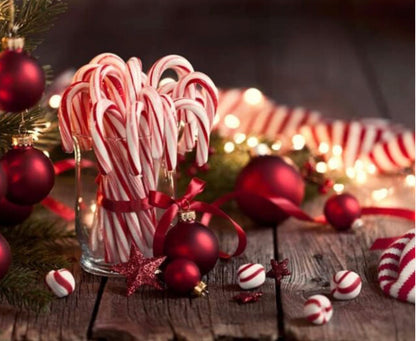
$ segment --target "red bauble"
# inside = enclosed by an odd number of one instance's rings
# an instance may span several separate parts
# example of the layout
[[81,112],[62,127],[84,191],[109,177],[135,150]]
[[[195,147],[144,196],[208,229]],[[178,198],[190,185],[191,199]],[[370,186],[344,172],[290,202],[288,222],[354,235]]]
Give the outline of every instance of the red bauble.
[[0,279],[4,277],[8,270],[10,266],[11,262],[11,252],[10,247],[6,239],[1,235],[0,236]]
[[49,158],[44,155],[41,151],[29,145],[27,146],[15,146],[4,155],[2,159],[6,167],[7,172],[8,184],[6,197],[10,201],[19,205],[32,205],[39,202],[48,195],[54,184],[54,170],[53,165]]
[[0,225],[5,226],[13,226],[21,223],[29,217],[33,210],[33,206],[25,206],[17,205],[9,201],[5,198],[0,199]]
[[255,195],[242,195],[237,198],[237,202],[240,208],[243,212],[257,223],[261,225],[275,225],[282,221],[288,217],[283,211],[279,209],[262,197],[282,197],[287,199],[299,206],[303,198],[305,185],[301,176],[297,170],[288,164],[281,158],[277,156],[260,156],[252,159],[246,167],[242,170],[237,179],[235,191],[246,191]]
[[197,222],[191,222],[179,221],[167,234],[164,243],[164,255],[170,260],[181,258],[187,259],[196,263],[200,270],[201,274],[207,274],[215,265],[219,256],[219,245],[215,234],[203,225]]
[[164,280],[169,289],[173,290],[176,294],[188,294],[197,286],[201,279],[201,275],[197,265],[193,262],[189,260],[179,258],[171,261],[166,267],[164,271]]
[[43,93],[45,86],[45,77],[42,69],[36,60],[28,55],[23,51],[7,49],[0,53],[0,110],[10,112],[19,112],[32,107],[39,101]]
[[340,230],[346,230],[352,227],[353,224],[356,219],[360,218],[361,214],[361,208],[359,203],[357,199],[352,195],[347,193],[343,193],[343,194],[331,196],[327,201],[324,208],[324,214],[327,220],[335,229]]

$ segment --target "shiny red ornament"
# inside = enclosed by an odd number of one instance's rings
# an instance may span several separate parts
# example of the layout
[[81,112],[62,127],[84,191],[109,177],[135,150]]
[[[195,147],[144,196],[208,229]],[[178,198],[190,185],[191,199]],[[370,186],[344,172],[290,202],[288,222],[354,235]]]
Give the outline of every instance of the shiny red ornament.
[[256,195],[242,195],[237,197],[237,202],[240,208],[243,212],[257,223],[261,225],[275,225],[282,221],[288,217],[284,212],[262,197],[282,197],[291,201],[296,205],[300,205],[304,195],[305,184],[302,178],[298,171],[290,165],[285,162],[281,157],[275,156],[260,156],[252,159],[247,166],[243,168],[237,179],[236,184],[235,191],[247,191]]
[[219,257],[219,243],[214,233],[203,225],[195,221],[191,222],[179,221],[167,234],[164,243],[164,255],[171,260],[179,258],[184,258],[192,261],[196,263],[202,275],[208,273],[215,265]]
[[170,263],[168,263],[164,271],[164,280],[169,289],[180,295],[188,294],[193,291],[196,286],[197,286],[201,279],[201,274],[197,265],[193,262],[187,259],[180,258],[172,260]]
[[9,244],[5,238],[0,234],[0,279],[3,278],[6,274],[10,266],[12,258],[11,254],[11,250]]
[[27,219],[31,214],[33,210],[33,206],[29,205],[25,206],[15,204],[9,201],[5,198],[0,199],[0,226],[12,226],[17,225],[21,223]]
[[18,145],[9,150],[2,158],[7,170],[8,185],[6,197],[9,201],[19,205],[32,205],[39,202],[47,196],[53,187],[55,178],[53,165],[50,159],[41,151],[30,145],[22,146]]
[[39,101],[45,88],[45,76],[43,71],[37,61],[22,50],[15,50],[7,49],[0,53],[0,110],[8,112],[19,112],[32,107]]
[[343,193],[343,194],[331,196],[327,201],[324,208],[324,214],[327,220],[335,229],[340,230],[346,230],[351,228],[353,224],[361,215],[361,208],[359,203],[357,199],[352,195],[347,193]]

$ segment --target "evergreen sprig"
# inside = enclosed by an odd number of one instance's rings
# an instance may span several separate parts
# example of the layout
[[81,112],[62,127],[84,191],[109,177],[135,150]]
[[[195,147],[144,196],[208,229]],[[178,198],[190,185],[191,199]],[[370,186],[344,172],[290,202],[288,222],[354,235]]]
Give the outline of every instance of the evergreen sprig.
[[15,306],[36,311],[46,310],[54,297],[47,289],[43,283],[44,277],[48,271],[70,266],[70,262],[64,254],[63,249],[74,244],[74,233],[67,230],[65,222],[51,220],[50,216],[47,218],[38,218],[30,219],[20,225],[12,227],[1,227],[0,232],[6,239],[10,245],[12,253],[12,264],[7,274],[0,282],[0,297]]

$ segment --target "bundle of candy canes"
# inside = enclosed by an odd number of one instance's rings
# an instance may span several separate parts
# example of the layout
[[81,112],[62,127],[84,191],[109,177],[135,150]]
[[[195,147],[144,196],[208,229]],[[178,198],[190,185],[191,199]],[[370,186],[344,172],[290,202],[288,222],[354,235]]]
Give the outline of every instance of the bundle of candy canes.
[[[319,112],[306,109],[302,107],[291,108],[274,103],[259,92],[253,94],[253,89],[232,89],[221,91],[219,95],[219,104],[217,112],[216,129],[225,137],[233,138],[238,132],[248,136],[253,135],[262,136],[272,141],[288,141],[296,134],[301,134],[305,139],[306,144],[312,151],[321,154],[319,147],[323,145],[329,152],[323,153],[324,158],[328,159],[332,156],[331,152],[335,146],[342,153],[338,155],[340,166],[346,169],[354,166],[357,160],[361,160],[365,165],[371,165],[378,171],[382,173],[397,172],[404,168],[411,167],[415,159],[415,133],[398,125],[393,125],[388,121],[376,119],[364,119],[347,121],[324,118]],[[226,121],[228,115],[236,116],[238,124],[227,126]]]
[[[59,124],[63,147],[66,152],[72,152],[74,148],[74,138],[81,150],[94,150],[100,173],[98,184],[98,192],[104,198],[113,202],[124,202],[135,201],[147,198],[150,190],[156,190],[160,167],[165,167],[168,172],[175,170],[178,152],[183,153],[196,149],[196,163],[200,166],[207,162],[210,136],[218,101],[218,91],[210,78],[202,73],[194,71],[192,66],[184,57],[172,55],[161,58],[152,66],[147,74],[142,71],[141,61],[134,57],[125,62],[115,54],[105,53],[94,58],[75,73],[72,83],[63,94],[59,112]],[[156,223],[156,214],[154,209],[138,210],[134,212],[119,212],[98,206],[94,227],[90,242],[92,250],[97,250],[100,243],[104,243],[105,262],[115,263],[128,261],[132,242],[136,245],[144,255],[151,256],[153,239]],[[173,70],[178,78],[166,84],[160,82],[166,70]]]

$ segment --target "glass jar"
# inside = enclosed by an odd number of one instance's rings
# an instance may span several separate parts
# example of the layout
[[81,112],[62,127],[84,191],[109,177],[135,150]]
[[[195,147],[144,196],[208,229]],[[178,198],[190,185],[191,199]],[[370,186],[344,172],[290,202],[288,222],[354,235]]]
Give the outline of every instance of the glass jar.
[[175,190],[175,175],[173,171],[167,171],[163,164],[163,159],[152,161],[153,172],[147,176],[143,168],[143,175],[134,175],[129,166],[125,139],[115,138],[106,138],[105,143],[111,159],[111,170],[106,174],[99,170],[100,166],[92,146],[92,137],[77,135],[73,136],[76,166],[76,201],[75,206],[76,214],[75,223],[77,236],[82,250],[81,259],[81,267],[86,271],[93,274],[107,276],[118,276],[119,274],[111,270],[112,265],[128,261],[132,244],[133,242],[146,257],[150,257],[154,254],[152,249],[154,232],[159,218],[162,212],[153,208],[141,208],[141,199],[145,198],[150,190],[158,190],[174,198]]

